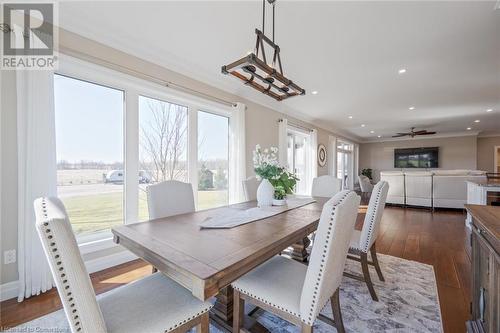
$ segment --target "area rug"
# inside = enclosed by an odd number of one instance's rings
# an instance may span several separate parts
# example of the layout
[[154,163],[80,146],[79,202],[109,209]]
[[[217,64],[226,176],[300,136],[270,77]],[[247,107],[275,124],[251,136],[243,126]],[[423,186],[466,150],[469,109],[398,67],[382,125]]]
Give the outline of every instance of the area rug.
[[[386,282],[380,282],[374,269],[370,268],[376,291],[380,302],[373,302],[365,284],[359,281],[344,277],[341,287],[340,297],[344,323],[347,332],[442,332],[442,325],[439,302],[434,271],[432,266],[386,255],[379,255],[379,259]],[[9,330],[13,332],[70,332],[63,310],[59,310]],[[263,310],[259,310],[252,316],[261,324],[274,333],[299,333],[300,329],[285,321]],[[314,326],[314,333],[330,333],[336,331],[333,327],[321,321],[317,320]],[[360,263],[348,260],[345,271],[361,274]],[[332,318],[331,308],[328,303],[321,313]],[[216,333],[224,333],[215,326],[211,326],[210,331]]]

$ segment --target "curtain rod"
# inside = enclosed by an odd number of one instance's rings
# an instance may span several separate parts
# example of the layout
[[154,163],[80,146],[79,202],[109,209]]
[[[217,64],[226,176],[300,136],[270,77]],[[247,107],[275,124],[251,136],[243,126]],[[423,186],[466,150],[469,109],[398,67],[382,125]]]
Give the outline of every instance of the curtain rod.
[[180,91],[185,92],[229,106],[233,107],[236,106],[236,103],[222,99],[196,90],[173,82],[159,78],[155,76],[143,73],[128,67],[117,64],[111,62],[94,56],[70,49],[64,48],[61,53],[78,58],[84,60],[100,64],[111,69],[117,70],[121,72],[126,74],[130,74],[137,77],[141,77],[147,80],[161,85],[170,88]]
[[[293,127],[307,131],[312,132],[313,132],[313,129],[307,127],[294,123],[287,121],[287,124]],[[283,122],[283,120],[281,117],[279,120],[278,118],[278,122]]]

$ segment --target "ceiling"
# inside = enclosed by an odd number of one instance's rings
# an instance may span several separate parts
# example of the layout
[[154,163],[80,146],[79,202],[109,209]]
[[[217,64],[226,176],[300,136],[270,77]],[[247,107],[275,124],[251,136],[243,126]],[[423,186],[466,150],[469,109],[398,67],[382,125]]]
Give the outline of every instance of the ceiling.
[[[379,2],[289,1],[279,0],[276,9],[276,42],[280,45],[285,75],[307,90],[307,95],[277,102],[229,77],[221,74],[221,66],[240,58],[253,48],[255,41],[254,29],[261,25],[261,1],[185,1],[181,2],[81,1],[61,2],[59,9],[59,24],[63,28],[179,72],[227,91],[291,115],[297,115],[322,127],[341,132],[361,141],[381,140],[411,127],[423,128],[443,135],[466,131],[467,126],[483,135],[500,133],[500,10],[494,10],[495,1],[413,2]],[[406,68],[406,73],[398,74],[400,68]]]

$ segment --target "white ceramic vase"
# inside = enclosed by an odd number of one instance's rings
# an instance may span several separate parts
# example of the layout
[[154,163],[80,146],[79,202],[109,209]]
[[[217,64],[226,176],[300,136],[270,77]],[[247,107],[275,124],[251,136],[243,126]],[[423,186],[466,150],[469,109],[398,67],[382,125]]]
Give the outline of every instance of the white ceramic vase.
[[272,206],[273,202],[274,194],[274,188],[271,183],[267,179],[263,179],[260,184],[257,190],[257,202],[259,207],[270,206]]

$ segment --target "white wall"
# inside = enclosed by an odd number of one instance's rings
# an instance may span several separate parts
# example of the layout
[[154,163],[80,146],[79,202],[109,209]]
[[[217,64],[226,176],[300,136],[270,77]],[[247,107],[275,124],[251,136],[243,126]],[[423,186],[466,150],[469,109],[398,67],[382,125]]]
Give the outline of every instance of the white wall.
[[0,258],[0,284],[15,280],[17,280],[17,264],[12,264],[4,265],[3,260],[3,251],[10,249],[17,249],[17,153],[16,108],[16,84],[14,71],[1,71],[1,108],[0,112],[1,122],[1,197],[0,234],[1,249]]
[[[500,146],[500,136],[493,137],[486,137],[482,138],[482,137],[478,138],[477,157],[477,165],[478,169],[487,171],[492,172],[498,172],[494,167],[495,161],[494,157],[495,153],[495,146]],[[498,161],[500,164],[500,155]]]
[[389,170],[401,170],[394,168],[394,149],[401,148],[430,147],[439,147],[439,169],[476,169],[477,159],[477,136],[463,136],[459,137],[424,139],[415,138],[408,140],[367,143],[360,144],[360,154],[359,170],[366,168],[373,168],[374,180],[378,181],[380,171]]

